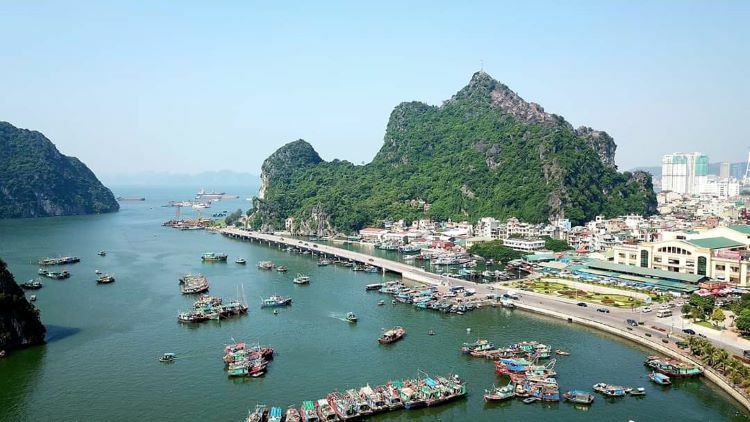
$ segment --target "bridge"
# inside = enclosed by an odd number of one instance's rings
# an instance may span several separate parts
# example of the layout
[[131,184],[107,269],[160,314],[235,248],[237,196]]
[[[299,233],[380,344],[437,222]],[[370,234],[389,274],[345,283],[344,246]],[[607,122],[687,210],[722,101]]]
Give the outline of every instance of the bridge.
[[[388,259],[373,256],[363,253],[299,239],[271,234],[244,230],[236,228],[226,228],[218,231],[223,235],[229,238],[255,242],[274,247],[290,247],[309,251],[314,254],[339,258],[349,260],[357,263],[379,267],[384,273],[388,271],[400,274],[403,278],[436,286],[448,280],[446,277],[426,271],[421,268]],[[450,278],[451,284],[461,284],[466,283],[466,288],[473,284],[460,279]]]

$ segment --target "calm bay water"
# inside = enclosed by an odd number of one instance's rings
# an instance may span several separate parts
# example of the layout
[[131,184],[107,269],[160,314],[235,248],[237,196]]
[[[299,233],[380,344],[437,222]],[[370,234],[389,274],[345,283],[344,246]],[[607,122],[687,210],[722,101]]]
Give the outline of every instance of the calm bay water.
[[[124,203],[119,214],[96,216],[0,221],[0,254],[20,282],[36,276],[36,260],[42,256],[79,255],[83,262],[68,267],[74,276],[64,281],[44,280],[46,287],[36,292],[43,322],[49,326],[49,344],[18,352],[0,361],[0,420],[241,420],[257,402],[284,407],[325,396],[329,391],[416,376],[418,368],[433,373],[457,372],[469,383],[469,399],[433,409],[385,414],[379,420],[675,420],[750,420],[750,415],[717,388],[704,380],[679,381],[666,390],[649,383],[642,362],[648,350],[602,333],[534,315],[492,308],[460,316],[449,316],[404,305],[391,305],[387,296],[364,292],[364,284],[394,279],[395,275],[364,274],[333,266],[318,268],[315,259],[203,232],[183,232],[159,226],[174,215],[174,209],[159,207],[168,200],[188,199],[191,192],[183,190],[115,188],[115,195],[145,195],[146,202]],[[537,340],[571,352],[571,356],[558,359],[560,389],[589,389],[596,381],[647,387],[647,397],[608,401],[599,396],[588,411],[566,403],[525,405],[518,401],[486,406],[482,400],[483,389],[503,381],[494,375],[492,362],[460,356],[458,349],[462,342],[481,336],[503,345],[523,340]],[[251,308],[248,317],[187,327],[176,322],[177,311],[189,309],[193,300],[179,293],[177,277],[185,272],[202,272],[210,278],[211,294],[233,298],[241,285]],[[229,380],[223,371],[222,350],[232,339],[269,344],[278,352],[264,379]],[[260,297],[276,293],[293,297],[294,304],[275,315],[259,308]],[[409,332],[404,340],[387,347],[375,342],[382,328],[402,324]],[[201,264],[200,255],[208,251],[229,253],[229,264]],[[254,264],[261,259],[290,267],[287,274],[259,271]],[[222,202],[204,213],[248,207],[244,200]],[[115,274],[116,283],[100,286],[95,283],[95,269]],[[181,359],[168,366],[155,360],[162,352],[176,352]],[[312,276],[310,286],[295,286],[290,281],[298,271]],[[349,324],[334,317],[353,310],[361,317],[358,324]],[[246,267],[232,263],[238,255],[248,260]],[[108,250],[106,258],[95,255],[98,250]],[[387,299],[387,306],[376,306],[379,299]],[[251,192],[235,192],[245,199]],[[426,335],[431,328],[437,335]]]

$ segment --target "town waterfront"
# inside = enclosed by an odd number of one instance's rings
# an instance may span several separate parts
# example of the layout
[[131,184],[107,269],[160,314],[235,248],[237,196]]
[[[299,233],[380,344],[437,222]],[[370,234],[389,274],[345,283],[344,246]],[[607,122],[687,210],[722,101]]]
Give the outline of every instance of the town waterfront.
[[[649,383],[642,361],[650,351],[607,334],[535,315],[497,308],[480,310],[461,316],[439,314],[406,305],[390,305],[390,297],[363,291],[366,284],[395,279],[396,275],[365,274],[334,266],[318,267],[314,258],[226,238],[203,231],[180,231],[159,226],[174,215],[174,208],[161,208],[167,201],[188,198],[190,191],[113,189],[116,195],[144,195],[146,202],[123,202],[121,211],[110,215],[0,221],[0,254],[20,283],[37,275],[36,260],[44,256],[79,255],[83,262],[67,266],[73,277],[63,281],[43,280],[45,287],[36,292],[43,322],[49,327],[49,344],[14,353],[0,362],[0,420],[241,420],[256,403],[285,407],[325,396],[328,392],[417,375],[418,369],[437,374],[456,372],[468,383],[469,398],[433,409],[393,412],[372,419],[379,420],[628,420],[750,420],[750,415],[719,389],[703,379],[679,381],[666,390]],[[599,396],[590,408],[578,408],[567,403],[523,405],[519,400],[486,406],[482,400],[483,389],[508,381],[495,376],[492,362],[459,355],[460,344],[484,336],[500,345],[533,339],[571,352],[571,356],[558,358],[556,367],[561,391],[590,388],[597,381],[647,388],[646,398],[628,397],[612,401]],[[187,272],[201,272],[210,279],[210,294],[232,298],[241,286],[251,309],[247,316],[192,326],[177,324],[177,311],[189,309],[194,298],[180,295],[176,278]],[[233,340],[269,344],[278,352],[264,378],[235,381],[227,378],[221,361],[223,345]],[[260,298],[274,294],[292,296],[294,304],[276,314],[259,307]],[[404,340],[386,347],[376,343],[382,328],[403,325],[408,333]],[[242,199],[217,203],[203,214],[249,207],[247,202]],[[229,253],[229,263],[202,264],[199,255],[208,251]],[[287,274],[260,271],[254,264],[265,259],[290,268]],[[109,285],[96,285],[96,269],[115,275],[117,281]],[[156,360],[164,352],[177,352],[178,361],[167,366]],[[311,285],[299,286],[290,282],[298,272],[312,276]],[[358,314],[360,321],[352,325],[337,319],[350,310]],[[244,267],[233,262],[239,255],[249,262]],[[254,192],[231,192],[245,198]],[[98,250],[107,250],[106,257],[96,256]],[[387,300],[386,306],[376,306],[380,299]]]

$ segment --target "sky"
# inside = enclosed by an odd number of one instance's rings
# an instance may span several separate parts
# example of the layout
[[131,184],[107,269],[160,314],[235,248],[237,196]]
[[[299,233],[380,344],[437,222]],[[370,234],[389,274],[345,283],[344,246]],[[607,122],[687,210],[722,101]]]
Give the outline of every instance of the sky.
[[750,143],[746,125],[750,103],[750,1],[551,1],[267,2],[73,1],[0,2],[0,120],[45,133],[65,155],[77,156],[98,174],[150,171],[189,173],[225,169],[258,174],[263,160],[283,144],[303,137],[326,159],[345,159],[356,163],[369,162],[381,146],[389,114],[399,102],[416,100],[438,105],[462,88],[480,67],[528,100],[541,104],[546,111],[561,115],[575,126],[586,125],[610,133],[618,146],[616,161],[621,169],[659,164],[661,154],[679,151],[702,151],[713,161],[745,161]]

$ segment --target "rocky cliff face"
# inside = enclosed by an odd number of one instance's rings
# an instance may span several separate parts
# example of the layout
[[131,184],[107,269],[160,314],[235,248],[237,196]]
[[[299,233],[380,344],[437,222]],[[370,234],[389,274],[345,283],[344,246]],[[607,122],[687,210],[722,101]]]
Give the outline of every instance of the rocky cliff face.
[[655,211],[655,196],[648,175],[617,172],[614,159],[616,146],[609,134],[586,127],[575,129],[563,117],[545,112],[541,106],[525,101],[517,94],[485,73],[477,72],[467,85],[439,107],[417,102],[404,102],[395,107],[388,122],[382,147],[371,163],[361,166],[337,160],[325,163],[305,141],[297,141],[278,150],[263,164],[263,186],[259,195],[255,227],[283,227],[286,217],[294,217],[294,227],[314,233],[320,226],[351,230],[386,219],[413,220],[423,218],[463,220],[489,216],[500,218],[515,216],[531,222],[542,222],[555,217],[566,217],[579,224],[599,214],[611,216],[630,212],[649,214]]
[[118,211],[119,206],[111,191],[102,185],[90,169],[76,158],[62,155],[46,137],[39,132],[16,128],[7,122],[0,122],[0,218],[38,217],[102,213]]
[[10,350],[44,343],[46,331],[40,320],[38,310],[26,300],[23,290],[16,283],[12,274],[8,271],[6,263],[0,259],[0,350]]

